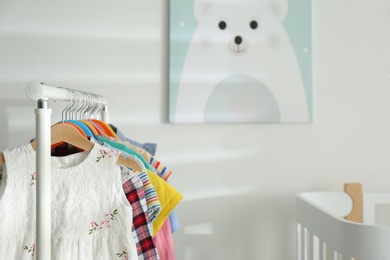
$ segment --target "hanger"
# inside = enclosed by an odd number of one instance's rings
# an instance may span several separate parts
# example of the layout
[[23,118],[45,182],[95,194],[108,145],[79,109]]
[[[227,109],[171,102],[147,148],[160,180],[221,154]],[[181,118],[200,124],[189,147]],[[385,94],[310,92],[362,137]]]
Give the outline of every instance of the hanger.
[[97,138],[97,135],[99,135],[98,131],[96,129],[89,121],[85,120],[78,120],[81,122],[85,124],[90,130],[97,140],[96,136]]
[[[82,149],[85,151],[90,151],[95,144],[84,137],[75,127],[70,124],[64,123],[57,123],[51,127],[51,145],[55,145],[59,143],[65,142],[74,146]],[[127,158],[123,157],[123,155],[119,155],[117,162],[118,164],[133,169],[137,171],[142,172],[142,168],[136,161],[129,157]],[[32,148],[36,151],[36,142],[34,139],[31,143]]]
[[[53,135],[54,133],[53,128],[54,130],[56,125],[52,127],[52,140],[51,147],[53,148],[67,141],[65,140],[58,140],[58,136],[56,141],[54,137],[53,139]],[[76,129],[79,133],[80,137],[84,138],[85,140],[86,136],[81,132],[83,130],[75,128],[78,126],[74,126],[69,123],[65,123],[63,124],[67,124],[72,127]],[[5,159],[3,154],[1,151],[0,156],[0,165],[2,165],[5,163]],[[34,139],[31,143],[31,145],[35,152],[36,148],[36,142]],[[85,150],[87,149],[82,149]],[[56,129],[55,131],[57,131]],[[73,129],[72,131],[74,131]],[[80,148],[82,148],[81,146]]]
[[89,127],[83,122],[79,120],[68,120],[67,122],[73,123],[74,124],[80,127],[85,134],[86,136],[90,137],[94,140],[97,141],[97,139],[96,137]]
[[[80,133],[78,129],[74,126],[68,123],[57,123],[51,127],[51,146],[54,147],[58,146],[59,144],[66,143],[70,144],[79,148],[86,151],[90,151],[93,147],[93,143],[88,140],[85,136]],[[36,140],[35,139],[30,143],[35,152],[36,148]]]
[[[81,104],[81,106],[72,114],[74,114],[73,118],[77,118],[77,114],[79,114],[78,118],[82,118],[78,124],[82,124],[89,129],[88,133],[85,131],[87,135],[93,134],[96,141],[98,135],[107,136],[114,136],[115,132],[104,122],[96,119],[92,119],[94,114],[100,113],[102,106],[98,101],[99,97],[94,97],[94,94],[86,93],[81,93],[81,96],[85,102]],[[75,97],[77,101],[79,98],[76,94]],[[88,121],[87,118],[91,118]],[[74,106],[73,109],[74,111]]]
[[91,127],[92,128],[96,131],[96,134],[97,140],[99,135],[102,136],[108,137],[107,133],[100,127],[101,126],[97,124],[97,123],[90,120],[85,120],[84,124],[85,123],[88,123]]
[[[62,122],[63,123],[68,124],[75,128],[76,128],[76,129],[83,137],[87,139],[88,137],[84,132],[79,126],[69,122]],[[52,149],[63,144],[64,143],[66,142],[62,141],[57,143],[52,143],[51,146]],[[34,145],[34,150],[35,150],[35,138],[31,141],[34,141],[34,142],[31,142],[32,145]],[[84,149],[80,149],[78,150],[82,150]],[[61,122],[57,122],[60,123],[61,123]]]
[[135,156],[139,159],[140,159],[143,164],[148,170],[153,171],[153,167],[148,163],[148,160],[146,160],[137,152],[128,147],[124,144],[111,139],[108,139],[101,136],[98,136],[99,141],[100,141],[120,150],[122,150],[127,153]]
[[117,135],[108,124],[103,121],[95,119],[90,120],[96,123],[100,126],[102,127],[109,137],[113,137],[117,139],[119,139],[119,137]]

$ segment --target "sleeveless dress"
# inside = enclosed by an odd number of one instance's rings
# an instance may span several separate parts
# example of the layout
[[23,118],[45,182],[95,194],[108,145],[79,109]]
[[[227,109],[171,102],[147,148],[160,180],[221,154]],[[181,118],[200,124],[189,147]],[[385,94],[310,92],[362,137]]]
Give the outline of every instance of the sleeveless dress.
[[[129,260],[138,259],[135,243],[132,237],[132,209],[123,192],[120,166],[116,164],[119,153],[96,143],[90,152],[82,152],[62,157],[52,157],[51,187],[52,243],[52,260],[108,260],[112,259],[121,260]],[[35,158],[36,154],[29,143],[2,152],[6,162],[1,185],[3,190],[0,200],[0,259],[14,260],[26,260],[35,259],[35,223],[36,219],[35,200],[36,189],[35,184],[36,177],[35,166]]]

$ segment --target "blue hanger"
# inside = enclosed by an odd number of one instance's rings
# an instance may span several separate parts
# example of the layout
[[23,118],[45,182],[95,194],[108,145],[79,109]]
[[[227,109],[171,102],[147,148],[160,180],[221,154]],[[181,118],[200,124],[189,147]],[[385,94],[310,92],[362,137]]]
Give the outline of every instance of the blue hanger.
[[76,125],[80,127],[84,132],[87,136],[91,137],[94,141],[99,142],[97,138],[89,128],[87,125],[82,122],[81,122],[77,120],[67,120],[67,121]]

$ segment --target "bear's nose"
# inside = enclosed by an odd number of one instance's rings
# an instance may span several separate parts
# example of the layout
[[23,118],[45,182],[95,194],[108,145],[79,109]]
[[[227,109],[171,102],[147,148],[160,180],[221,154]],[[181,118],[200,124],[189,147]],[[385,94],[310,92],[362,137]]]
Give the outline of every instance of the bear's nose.
[[238,45],[242,43],[242,39],[241,36],[236,36],[234,40],[234,42]]

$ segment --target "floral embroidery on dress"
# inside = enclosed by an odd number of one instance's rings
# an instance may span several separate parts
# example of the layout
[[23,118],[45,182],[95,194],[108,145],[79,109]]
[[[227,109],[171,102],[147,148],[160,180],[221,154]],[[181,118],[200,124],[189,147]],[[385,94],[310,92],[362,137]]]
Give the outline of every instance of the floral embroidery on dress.
[[36,173],[35,171],[32,175],[31,173],[30,186],[34,186],[35,184],[36,177]]
[[32,254],[30,255],[33,256],[35,255],[35,243],[34,243],[29,247],[26,245],[25,244],[23,249],[27,252]]
[[96,162],[98,162],[102,159],[103,159],[107,156],[108,159],[112,159],[114,155],[117,156],[121,153],[117,150],[111,150],[107,151],[103,149],[100,149],[100,152],[101,156],[98,156],[96,160]]
[[120,253],[115,254],[120,258],[124,257],[125,260],[128,260],[128,253],[124,251],[123,251]]
[[114,220],[115,216],[116,214],[117,216],[118,210],[116,209],[111,213],[106,213],[104,216],[104,220],[103,220],[99,222],[91,222],[91,228],[89,231],[89,235],[91,235],[94,231],[98,231],[103,229],[105,228],[109,229],[111,226],[111,220]]

